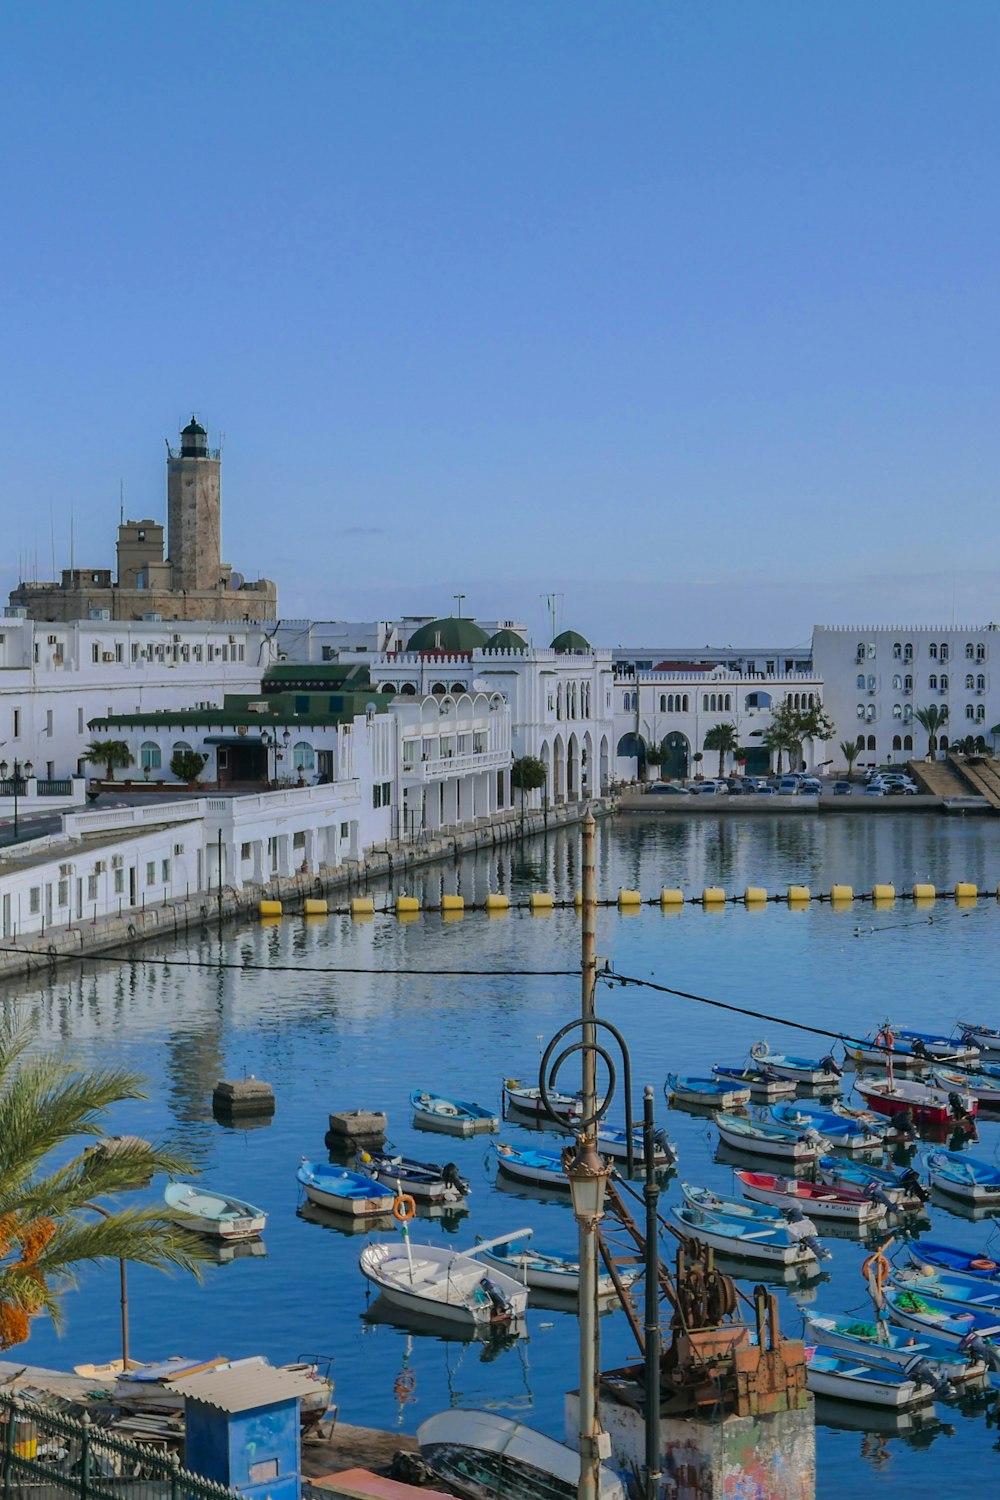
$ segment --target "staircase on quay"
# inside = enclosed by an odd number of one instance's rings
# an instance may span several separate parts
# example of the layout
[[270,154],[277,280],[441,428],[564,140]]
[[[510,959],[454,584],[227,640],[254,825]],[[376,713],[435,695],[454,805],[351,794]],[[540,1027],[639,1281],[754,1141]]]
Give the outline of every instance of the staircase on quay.
[[962,757],[949,755],[948,762],[975,792],[984,797],[994,810],[1000,810],[1000,772],[995,761],[990,757],[975,755]]

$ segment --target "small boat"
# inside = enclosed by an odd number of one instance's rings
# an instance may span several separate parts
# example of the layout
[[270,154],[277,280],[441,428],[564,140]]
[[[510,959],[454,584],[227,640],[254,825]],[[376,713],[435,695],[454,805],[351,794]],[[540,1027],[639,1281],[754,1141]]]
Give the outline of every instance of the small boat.
[[928,1334],[920,1335],[894,1327],[883,1319],[868,1322],[849,1315],[822,1315],[806,1311],[804,1315],[804,1334],[807,1341],[854,1355],[878,1365],[895,1365],[905,1370],[920,1362],[926,1364],[935,1376],[956,1383],[980,1379],[986,1374],[986,1363],[978,1358],[968,1356],[952,1344]]
[[930,1334],[952,1344],[959,1345],[966,1352],[985,1361],[992,1371],[1000,1371],[1000,1347],[996,1342],[1000,1335],[1000,1321],[992,1310],[961,1308],[957,1305],[926,1296],[916,1290],[889,1283],[881,1290],[885,1306],[893,1323],[923,1334]]
[[927,1405],[933,1402],[936,1392],[935,1386],[890,1365],[874,1366],[834,1348],[806,1346],[806,1385],[811,1393],[869,1405],[889,1407],[897,1410]]
[[846,1054],[856,1066],[872,1067],[885,1070],[890,1064],[894,1072],[927,1072],[935,1063],[961,1064],[976,1060],[979,1051],[955,1039],[933,1034],[894,1028],[886,1022],[878,1031],[854,1045],[845,1044]]
[[830,1143],[812,1128],[798,1132],[774,1122],[752,1121],[739,1115],[716,1113],[714,1117],[721,1139],[728,1145],[744,1152],[774,1157],[788,1161],[811,1162],[830,1149]]
[[330,1211],[348,1215],[353,1218],[377,1216],[392,1212],[396,1195],[383,1184],[354,1171],[327,1163],[314,1163],[303,1158],[296,1175],[310,1202]]
[[995,1065],[981,1065],[977,1071],[965,1071],[958,1073],[943,1067],[937,1067],[932,1070],[932,1079],[937,1086],[948,1091],[965,1091],[974,1096],[982,1106],[994,1110],[1000,1107],[1000,1068]]
[[735,1085],[732,1081],[714,1077],[696,1076],[667,1073],[664,1090],[669,1103],[679,1103],[706,1106],[727,1111],[750,1102],[751,1092],[748,1087]]
[[417,1203],[461,1206],[471,1190],[467,1180],[461,1176],[455,1163],[449,1162],[442,1165],[419,1161],[384,1151],[364,1150],[358,1153],[356,1165],[361,1172],[387,1188],[394,1189],[396,1193],[409,1193]]
[[[365,1246],[358,1260],[362,1273],[382,1294],[386,1303],[405,1312],[414,1313],[473,1329],[508,1326],[523,1316],[527,1302],[527,1288],[505,1273],[493,1271],[488,1275],[476,1257],[476,1251],[466,1252],[443,1246],[407,1241],[376,1241]],[[479,1251],[493,1243],[486,1241]]]
[[772,1262],[788,1267],[811,1267],[816,1265],[817,1255],[799,1232],[801,1226],[777,1221],[767,1223],[741,1218],[730,1218],[708,1213],[689,1204],[672,1206],[670,1212],[683,1233],[692,1238],[737,1259]]
[[226,1240],[244,1239],[263,1234],[268,1217],[264,1210],[238,1198],[214,1192],[202,1186],[171,1181],[166,1185],[163,1196],[178,1222],[185,1228],[200,1234]]
[[927,1164],[931,1185],[944,1193],[961,1199],[967,1204],[977,1206],[990,1205],[1000,1207],[1000,1169],[988,1162],[957,1152],[941,1150],[928,1154]]
[[956,1041],[955,1037],[942,1034],[930,1033],[912,1029],[902,1028],[896,1032],[897,1038],[918,1052],[922,1049],[931,1057],[947,1057],[953,1061],[961,1060],[975,1063],[979,1049],[962,1041]]
[[929,1191],[922,1183],[916,1171],[912,1167],[898,1172],[833,1156],[823,1156],[816,1165],[816,1180],[835,1186],[856,1188],[870,1192],[877,1202],[882,1202],[888,1210],[896,1212],[918,1212],[929,1199]]
[[500,1143],[493,1146],[499,1169],[508,1176],[518,1181],[536,1185],[542,1185],[569,1193],[571,1184],[563,1169],[561,1155],[532,1149],[522,1149]]
[[885,1129],[883,1125],[831,1109],[809,1100],[775,1104],[771,1109],[771,1117],[781,1124],[802,1128],[811,1127],[819,1131],[840,1149],[850,1151],[874,1151],[882,1148]]
[[929,1266],[957,1272],[989,1282],[1000,1282],[1000,1263],[983,1252],[970,1252],[938,1242],[921,1239],[909,1243],[910,1261],[916,1266]]
[[[517,1079],[505,1079],[503,1086],[504,1114],[511,1108],[539,1122],[555,1123],[545,1107],[539,1087],[523,1086]],[[571,1123],[581,1118],[583,1111],[581,1094],[571,1095],[548,1089],[548,1100],[559,1121]]]
[[891,1279],[894,1285],[960,1308],[989,1311],[1000,1323],[1000,1288],[977,1277],[926,1267],[912,1265],[894,1268]]
[[[747,1221],[760,1224],[790,1223],[796,1225],[798,1234],[808,1242],[810,1236],[818,1236],[818,1229],[798,1204],[790,1204],[786,1207],[724,1197],[707,1188],[681,1183],[682,1192],[687,1203],[707,1215]],[[819,1258],[828,1258],[829,1251],[820,1252],[818,1238],[813,1247]]]
[[[523,1229],[491,1241],[488,1248],[476,1246],[468,1252],[519,1281],[528,1288],[563,1293],[575,1297],[579,1291],[580,1269],[578,1255],[541,1250],[529,1243],[533,1230]],[[597,1286],[598,1296],[606,1299],[618,1295],[610,1275],[600,1274]],[[643,1273],[637,1268],[623,1268],[620,1273],[623,1284],[628,1287]]]
[[499,1129],[499,1117],[488,1109],[472,1102],[452,1099],[429,1092],[415,1091],[410,1095],[415,1125],[423,1129],[465,1137],[480,1133],[496,1133]]
[[[576,1500],[580,1478],[580,1456],[576,1451],[524,1425],[492,1411],[450,1409],[429,1418],[417,1428],[417,1441],[423,1458],[434,1473],[467,1500]],[[600,1466],[596,1500],[627,1500],[622,1482],[604,1465]]]
[[774,1174],[737,1170],[735,1174],[746,1196],[757,1201],[781,1207],[794,1202],[812,1217],[837,1219],[841,1222],[861,1226],[884,1217],[886,1210],[884,1205],[875,1201],[862,1190],[811,1182],[804,1179],[781,1177]]
[[813,1087],[839,1088],[842,1070],[830,1054],[818,1059],[814,1059],[782,1053],[772,1053],[766,1041],[754,1043],[750,1050],[751,1059],[760,1067],[767,1069],[780,1077]]
[[797,1085],[794,1079],[781,1078],[766,1067],[733,1067],[714,1065],[712,1069],[713,1074],[723,1080],[749,1089],[752,1102],[769,1103],[785,1098],[794,1097],[797,1090]]
[[[598,1151],[605,1157],[619,1163],[628,1161],[628,1138],[626,1129],[600,1123],[598,1126],[596,1140]],[[678,1158],[677,1150],[671,1143],[664,1130],[658,1129],[654,1134],[653,1164],[660,1171],[667,1171],[676,1166]],[[636,1168],[643,1168],[645,1164],[644,1136],[641,1129],[633,1129],[633,1161]]]
[[890,1117],[905,1114],[916,1123],[927,1126],[939,1126],[951,1124],[961,1118],[976,1115],[978,1104],[971,1094],[950,1093],[915,1080],[887,1078],[882,1079],[858,1078],[855,1083],[855,1089],[872,1109]]
[[973,1023],[957,1021],[956,1027],[963,1045],[974,1047],[982,1051],[995,1053],[1000,1051],[1000,1030],[992,1028],[980,1023]]

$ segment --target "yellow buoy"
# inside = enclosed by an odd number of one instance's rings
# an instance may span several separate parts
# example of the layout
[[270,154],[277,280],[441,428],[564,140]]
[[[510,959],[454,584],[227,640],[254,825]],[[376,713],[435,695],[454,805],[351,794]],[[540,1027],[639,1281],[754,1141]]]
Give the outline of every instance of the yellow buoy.
[[703,889],[702,898],[703,905],[717,905],[725,902],[726,898],[724,889],[720,887],[707,887]]
[[350,899],[350,913],[353,918],[362,918],[374,916],[374,898],[357,896]]
[[936,887],[930,883],[917,883],[913,885],[912,896],[915,901],[922,902],[927,902],[934,901],[936,897]]
[[276,900],[264,899],[259,902],[258,910],[260,917],[280,917],[282,914],[282,904],[280,900]]
[[682,906],[684,902],[684,894],[682,889],[665,887],[661,889],[660,898],[660,903],[662,907],[668,907]]
[[871,893],[873,902],[877,903],[884,902],[890,902],[894,900],[896,894],[894,885],[889,883],[882,883],[873,885]]
[[787,899],[789,904],[801,904],[808,903],[810,899],[810,887],[802,885],[789,885],[787,892]]
[[767,899],[767,892],[765,888],[748,886],[745,890],[744,895],[744,902],[748,905],[757,905],[766,903]]
[[529,909],[533,912],[547,912],[552,911],[554,904],[554,898],[551,892],[533,892],[529,894]]
[[485,899],[485,908],[488,913],[492,914],[505,913],[509,911],[510,907],[510,899],[508,895],[500,893],[488,893]]
[[959,900],[975,900],[978,895],[978,889],[976,884],[968,882],[956,882],[954,890],[955,898]]
[[582,892],[575,892],[574,901],[574,907],[578,910],[582,909],[583,903],[583,899]]
[[411,914],[419,912],[420,907],[420,903],[418,898],[401,894],[397,896],[395,904],[395,909],[397,916],[401,914]]
[[641,906],[642,900],[641,892],[637,890],[627,889],[620,889],[617,898],[619,908],[632,907],[632,908]]
[[324,898],[305,898],[303,905],[303,913],[307,916],[324,916],[328,915],[328,901]]
[[843,884],[836,884],[831,887],[830,896],[831,902],[835,904],[847,904],[853,902],[853,887]]
[[441,899],[441,905],[442,913],[451,915],[460,914],[464,912],[465,905],[464,898],[460,895],[449,894],[451,895],[443,895]]

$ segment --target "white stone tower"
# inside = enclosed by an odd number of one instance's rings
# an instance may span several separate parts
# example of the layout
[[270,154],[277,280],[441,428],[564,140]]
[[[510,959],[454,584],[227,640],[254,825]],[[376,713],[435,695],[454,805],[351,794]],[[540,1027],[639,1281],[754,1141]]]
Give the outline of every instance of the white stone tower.
[[221,463],[219,449],[209,449],[206,429],[193,418],[181,432],[179,449],[168,448],[167,518],[168,524],[168,554],[171,567],[171,588],[175,590],[201,591],[217,589],[229,570],[221,565]]

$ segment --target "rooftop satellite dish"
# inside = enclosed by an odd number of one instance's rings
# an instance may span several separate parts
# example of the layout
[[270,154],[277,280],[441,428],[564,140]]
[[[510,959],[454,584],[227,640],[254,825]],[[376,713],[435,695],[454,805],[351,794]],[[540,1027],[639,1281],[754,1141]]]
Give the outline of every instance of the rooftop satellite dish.
[[230,576],[230,586],[231,590],[236,591],[240,590],[245,584],[245,577],[241,572],[233,571]]

